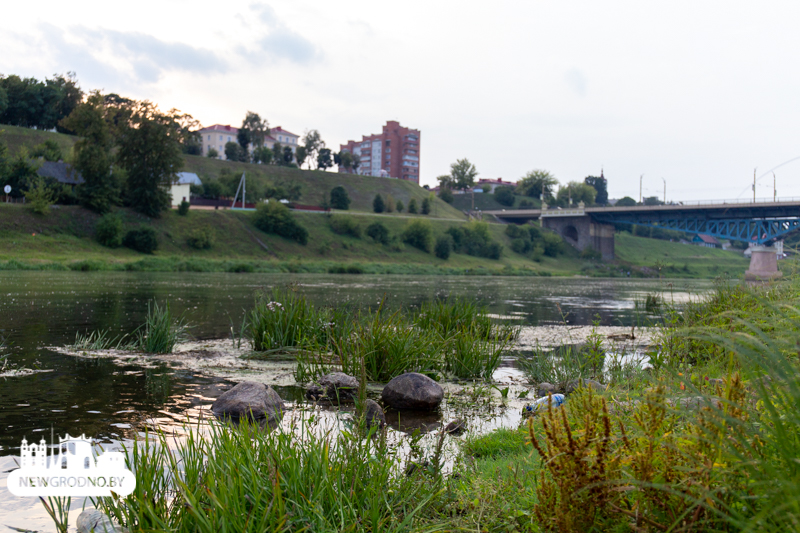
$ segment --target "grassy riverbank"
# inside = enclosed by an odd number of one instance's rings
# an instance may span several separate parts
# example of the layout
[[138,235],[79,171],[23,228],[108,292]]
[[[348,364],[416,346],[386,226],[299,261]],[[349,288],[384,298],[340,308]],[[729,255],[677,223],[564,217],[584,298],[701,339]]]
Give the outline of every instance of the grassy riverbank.
[[[490,237],[504,247],[501,259],[495,260],[454,252],[447,261],[399,242],[385,246],[362,234],[360,238],[334,233],[325,214],[297,212],[294,217],[310,231],[307,246],[262,231],[253,226],[251,212],[192,210],[187,217],[178,216],[175,211],[166,212],[160,219],[149,219],[129,210],[118,210],[127,230],[145,224],[155,229],[160,245],[154,254],[145,255],[126,248],[105,248],[95,241],[96,214],[75,206],[54,206],[48,216],[37,215],[21,204],[0,204],[0,269],[41,269],[270,272],[325,272],[426,274],[577,275],[614,276],[679,277],[715,277],[727,273],[736,278],[747,268],[747,261],[735,253],[636,237],[624,233],[617,236],[617,254],[623,260],[611,265],[581,258],[578,252],[566,245],[557,257],[542,256],[538,262],[511,250],[511,241],[500,224],[488,224]],[[399,236],[410,220],[429,220],[435,239],[450,228],[464,225],[464,220],[447,220],[430,216],[382,215],[360,212],[346,212],[362,229],[376,221],[382,222],[391,235]],[[198,250],[188,245],[189,236],[198,231],[207,231],[213,242],[210,248]]]

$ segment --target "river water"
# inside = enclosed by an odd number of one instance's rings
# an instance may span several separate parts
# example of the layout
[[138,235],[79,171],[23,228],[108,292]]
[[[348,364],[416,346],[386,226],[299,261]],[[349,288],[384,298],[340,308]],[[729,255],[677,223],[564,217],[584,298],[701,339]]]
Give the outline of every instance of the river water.
[[[99,358],[77,358],[50,349],[72,343],[77,333],[109,328],[113,334],[132,333],[145,319],[148,301],[168,302],[175,313],[183,313],[192,327],[189,335],[198,340],[226,338],[239,329],[245,309],[251,307],[255,291],[293,283],[317,305],[376,308],[384,298],[390,308],[408,308],[436,298],[455,296],[472,299],[486,306],[491,313],[517,324],[536,326],[553,324],[626,326],[646,324],[650,319],[642,308],[646,294],[658,293],[679,303],[712,287],[706,280],[659,280],[441,276],[432,277],[294,274],[0,272],[0,338],[5,339],[8,366],[38,371],[26,376],[0,378],[0,459],[0,465],[7,471],[23,437],[32,440],[66,433],[90,436],[102,442],[116,442],[136,437],[148,419],[183,421],[213,401],[231,382],[165,364],[145,367]],[[278,391],[285,400],[300,401],[299,391],[292,386]],[[0,486],[0,519],[9,518],[4,500],[13,496]],[[35,521],[43,520],[39,510]]]

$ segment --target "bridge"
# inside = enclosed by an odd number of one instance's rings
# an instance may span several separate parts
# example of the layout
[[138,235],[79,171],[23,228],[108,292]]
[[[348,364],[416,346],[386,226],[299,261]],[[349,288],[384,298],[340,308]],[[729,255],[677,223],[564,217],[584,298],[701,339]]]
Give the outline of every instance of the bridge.
[[586,207],[580,204],[576,207],[564,208],[553,208],[544,204],[542,209],[518,209],[483,211],[482,216],[493,216],[502,222],[519,224],[534,220],[540,220],[543,227],[559,233],[569,244],[582,251],[590,247],[601,253],[604,260],[612,260],[614,256],[614,224],[633,224],[696,234],[704,234],[725,239],[750,243],[757,245],[767,245],[800,227],[800,198],[787,198],[750,201],[730,200],[691,202],[653,206],[607,207]]

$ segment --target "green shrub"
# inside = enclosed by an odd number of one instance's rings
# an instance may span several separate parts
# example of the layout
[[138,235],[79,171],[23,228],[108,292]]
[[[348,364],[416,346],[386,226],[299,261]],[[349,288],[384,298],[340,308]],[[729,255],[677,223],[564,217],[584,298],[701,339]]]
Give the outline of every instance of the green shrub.
[[429,197],[425,197],[427,198],[424,198],[421,204],[421,214],[426,215],[430,214],[431,206],[431,201]]
[[190,207],[190,203],[183,199],[179,205],[177,212],[179,216],[187,216],[189,212]]
[[439,192],[439,198],[445,202],[449,204],[453,204],[454,198],[453,194],[451,190],[447,188],[442,188]]
[[187,244],[192,248],[200,250],[205,249],[209,249],[213,246],[214,238],[212,228],[197,228],[192,231],[187,239]]
[[373,201],[373,211],[376,213],[380,213],[384,212],[386,206],[382,197],[380,194],[376,194],[376,195]]
[[428,221],[414,220],[407,224],[402,234],[403,243],[404,242],[425,252],[430,253],[433,243],[433,233],[431,225]]
[[541,242],[543,246],[544,254],[550,257],[556,257],[563,249],[563,239],[558,235],[552,232],[543,232],[541,236]]
[[52,188],[48,186],[44,178],[37,176],[29,181],[29,189],[24,193],[25,199],[35,213],[42,215],[48,215],[50,207],[53,203],[55,198],[55,193]]
[[122,236],[123,226],[121,218],[115,214],[106,214],[98,220],[95,226],[95,238],[101,245],[112,248],[116,248],[122,245],[123,235]]
[[330,193],[330,206],[334,209],[344,210],[348,210],[350,205],[351,201],[346,190],[343,186],[337,186],[332,189]]
[[390,243],[390,237],[389,230],[380,222],[375,222],[366,227],[366,234],[376,242],[386,245]]
[[396,205],[395,207],[397,212],[400,213],[406,208],[401,200],[397,200]]
[[491,239],[489,232],[489,227],[486,222],[478,221],[473,221],[458,227],[451,227],[446,231],[453,239],[455,251],[478,257],[484,257],[494,259],[498,259],[502,251],[502,246]]
[[502,205],[507,206],[513,206],[515,201],[514,188],[509,186],[503,186],[499,187],[496,187],[493,193],[495,200]]
[[158,246],[158,240],[155,232],[152,228],[145,226],[141,226],[138,228],[128,231],[123,240],[123,245],[136,251],[143,253],[149,254],[156,250]]
[[504,232],[508,237],[512,239],[521,238],[529,238],[527,230],[522,227],[515,224],[508,224],[505,228]]
[[417,204],[416,199],[412,198],[409,202],[408,209],[408,213],[411,214],[417,214],[418,212]]
[[306,245],[308,240],[308,231],[295,220],[289,209],[278,201],[271,201],[267,203],[261,203],[257,208],[253,221],[255,226],[262,231],[269,233],[273,233],[286,238],[294,240],[302,245]]
[[364,272],[363,268],[359,265],[336,265],[328,268],[328,273],[343,274],[363,274]]
[[362,234],[362,229],[353,216],[333,215],[329,217],[329,224],[333,232],[340,235],[348,235],[357,238],[361,238]]
[[530,251],[532,246],[530,240],[522,238],[514,238],[511,243],[511,249],[516,253],[520,254],[524,254]]
[[437,257],[444,260],[448,259],[451,253],[453,246],[453,238],[449,235],[445,235],[437,238],[436,243],[434,248],[434,252]]

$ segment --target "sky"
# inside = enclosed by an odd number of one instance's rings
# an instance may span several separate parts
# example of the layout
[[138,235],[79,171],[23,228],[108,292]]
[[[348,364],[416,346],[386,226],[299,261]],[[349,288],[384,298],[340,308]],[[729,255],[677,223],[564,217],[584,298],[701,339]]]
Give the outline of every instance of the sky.
[[456,159],[466,158],[476,165],[480,177],[515,181],[533,169],[545,169],[563,183],[605,172],[611,198],[638,197],[641,179],[643,197],[665,195],[668,201],[751,198],[755,169],[758,198],[773,198],[773,180],[779,197],[800,197],[800,160],[782,164],[800,155],[800,1],[570,1],[426,1],[382,2],[355,0],[322,1],[210,2],[203,0],[139,0],[134,3],[39,1],[5,5],[0,23],[0,73],[41,78],[74,70],[83,89],[116,93],[188,112],[206,126],[218,123],[239,126],[248,109],[297,134],[317,128],[329,147],[379,131],[388,119],[421,131],[421,184],[434,185]]

